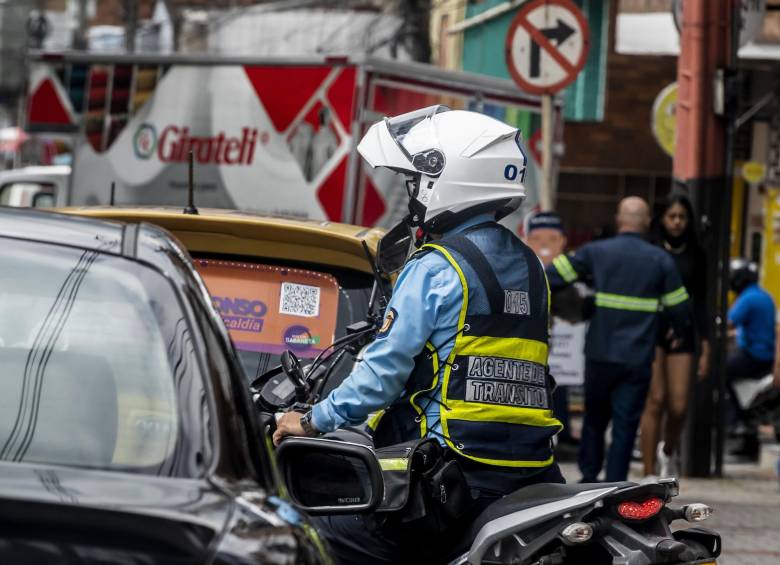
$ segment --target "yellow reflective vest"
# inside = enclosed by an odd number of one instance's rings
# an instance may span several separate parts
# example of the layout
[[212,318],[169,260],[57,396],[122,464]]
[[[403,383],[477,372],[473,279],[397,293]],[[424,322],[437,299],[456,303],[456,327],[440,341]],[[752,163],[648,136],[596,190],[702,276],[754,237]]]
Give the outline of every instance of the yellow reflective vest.
[[447,359],[440,360],[432,343],[416,359],[415,367],[400,398],[384,412],[380,420],[371,424],[375,428],[375,443],[378,447],[426,436],[437,422],[427,422],[425,407],[440,387],[438,416],[444,442],[458,454],[481,463],[505,467],[545,467],[553,462],[551,438],[563,427],[552,413],[550,380],[548,372],[549,289],[543,267],[533,252],[509,231],[498,224],[490,222],[424,246],[422,252],[440,253],[454,268],[462,282],[463,298],[454,345]]

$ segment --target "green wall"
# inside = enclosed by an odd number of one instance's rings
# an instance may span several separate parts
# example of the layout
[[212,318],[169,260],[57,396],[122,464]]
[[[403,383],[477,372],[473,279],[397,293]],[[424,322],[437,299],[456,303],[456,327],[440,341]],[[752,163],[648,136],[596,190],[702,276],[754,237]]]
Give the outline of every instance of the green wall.
[[[590,49],[585,67],[576,80],[563,91],[565,105],[565,119],[575,121],[601,121],[604,115],[604,94],[606,83],[606,59],[609,35],[609,3],[602,0],[573,0],[581,9],[588,22],[590,31]],[[516,8],[484,23],[465,30],[463,43],[462,64],[463,70],[504,78],[510,78],[505,62],[504,51],[505,38],[509,25],[516,13]],[[477,15],[494,6],[502,4],[504,0],[486,0],[478,4],[471,4],[467,7],[466,18]]]

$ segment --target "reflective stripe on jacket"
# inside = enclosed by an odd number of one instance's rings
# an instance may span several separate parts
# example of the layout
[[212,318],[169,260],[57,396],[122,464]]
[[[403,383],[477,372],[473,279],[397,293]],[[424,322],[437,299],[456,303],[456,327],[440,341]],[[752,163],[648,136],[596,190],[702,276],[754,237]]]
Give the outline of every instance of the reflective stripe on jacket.
[[[486,464],[510,467],[545,467],[553,462],[551,439],[562,427],[552,412],[547,368],[548,346],[549,292],[543,268],[537,257],[507,229],[491,222],[424,246],[423,252],[442,254],[457,272],[463,289],[463,298],[454,346],[446,361],[439,359],[434,345],[429,343],[418,357],[404,392],[374,425],[376,446],[387,445],[427,435],[439,423],[444,442],[461,455]],[[438,403],[437,422],[429,422],[426,413],[431,402]],[[437,388],[441,379],[441,398],[434,398],[427,393]]]
[[595,311],[591,320],[586,340],[585,354],[593,360],[633,365],[644,365],[652,362],[657,336],[657,320],[659,315],[668,316],[670,324],[680,335],[691,320],[691,310],[688,295],[674,261],[666,251],[645,241],[638,233],[624,233],[615,237],[586,244],[570,256],[561,255],[554,259],[547,271],[551,287],[555,289],[581,280],[595,288]]

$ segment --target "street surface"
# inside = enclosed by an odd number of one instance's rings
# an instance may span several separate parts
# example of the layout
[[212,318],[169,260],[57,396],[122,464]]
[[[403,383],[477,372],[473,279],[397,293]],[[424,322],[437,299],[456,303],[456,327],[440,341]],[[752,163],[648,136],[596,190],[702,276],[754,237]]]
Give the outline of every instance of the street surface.
[[[684,478],[680,480],[680,496],[675,499],[675,504],[694,502],[706,503],[715,509],[714,515],[701,525],[717,530],[722,536],[723,552],[718,561],[718,565],[780,565],[780,483],[775,473],[771,468],[745,464],[726,464],[723,479],[698,479]],[[570,482],[579,480],[580,476],[576,463],[561,463],[563,474]],[[630,480],[641,479],[640,466],[636,461],[632,466]],[[686,522],[676,522],[678,528]]]

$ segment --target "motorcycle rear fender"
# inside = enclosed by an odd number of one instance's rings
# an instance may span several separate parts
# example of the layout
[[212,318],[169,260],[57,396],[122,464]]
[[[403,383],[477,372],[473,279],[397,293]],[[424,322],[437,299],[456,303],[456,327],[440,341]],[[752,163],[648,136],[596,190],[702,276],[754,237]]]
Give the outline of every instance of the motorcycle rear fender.
[[[600,500],[617,491],[619,487],[595,488],[596,489],[581,492],[567,499],[551,502],[505,515],[489,522],[480,529],[467,555],[466,562],[475,565],[482,563],[483,557],[494,544],[503,539],[523,531],[535,525],[564,514],[571,514],[571,518],[560,521],[560,528],[556,527],[535,538],[531,541],[523,540],[521,550],[520,561],[532,555],[558,535],[559,531],[569,523],[574,522],[592,510]],[[463,563],[462,559],[455,562]]]
[[673,534],[674,538],[680,541],[685,540],[691,540],[696,541],[701,544],[711,552],[713,558],[716,558],[720,555],[722,547],[721,542],[721,536],[716,532],[707,528],[697,526],[676,531]]

